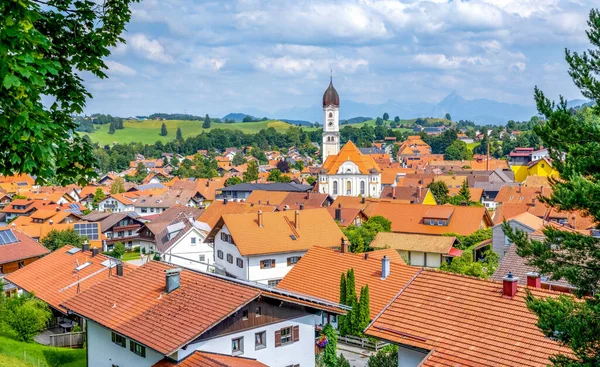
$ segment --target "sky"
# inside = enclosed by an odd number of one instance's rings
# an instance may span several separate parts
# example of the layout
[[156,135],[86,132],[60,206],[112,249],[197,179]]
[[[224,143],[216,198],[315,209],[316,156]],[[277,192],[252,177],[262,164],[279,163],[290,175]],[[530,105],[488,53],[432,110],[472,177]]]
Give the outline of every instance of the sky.
[[589,11],[597,0],[402,0],[346,0],[332,1],[282,0],[195,1],[189,0],[145,0],[132,6],[132,18],[124,35],[127,43],[118,45],[106,60],[109,78],[101,80],[85,74],[86,85],[94,98],[87,103],[86,113],[110,113],[117,116],[147,115],[155,112],[184,113],[221,117],[229,112],[264,111],[269,114],[291,107],[318,106],[329,81],[330,72],[341,99],[376,104],[392,100],[404,103],[438,102],[453,91],[468,99],[483,98],[524,105],[533,105],[533,89],[536,84],[553,99],[561,94],[570,99],[582,98],[570,79],[564,56],[565,47],[579,52],[590,47],[585,33]]

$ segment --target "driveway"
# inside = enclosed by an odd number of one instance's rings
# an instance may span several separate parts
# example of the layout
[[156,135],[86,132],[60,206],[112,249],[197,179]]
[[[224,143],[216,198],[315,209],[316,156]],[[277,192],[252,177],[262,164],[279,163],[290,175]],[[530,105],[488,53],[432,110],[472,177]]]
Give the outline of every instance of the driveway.
[[349,361],[351,366],[356,367],[366,367],[370,356],[373,352],[353,346],[341,343],[338,343],[337,347],[338,355],[342,355]]

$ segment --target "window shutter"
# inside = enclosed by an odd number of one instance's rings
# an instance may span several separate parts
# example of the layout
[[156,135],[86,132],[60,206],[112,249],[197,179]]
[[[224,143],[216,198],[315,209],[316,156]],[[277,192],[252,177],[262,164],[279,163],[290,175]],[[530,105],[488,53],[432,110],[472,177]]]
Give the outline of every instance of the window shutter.
[[292,333],[293,342],[298,342],[299,340],[299,326],[297,325],[295,326],[293,326]]
[[260,263],[260,269],[263,269],[264,267],[264,260],[261,260]]
[[144,347],[143,346],[141,352],[141,356],[145,358],[146,356],[146,348]]
[[272,267],[275,267],[276,261],[275,263],[275,259],[271,259],[272,263]]
[[132,341],[130,341],[130,351],[133,352],[134,352],[134,342]]
[[280,347],[281,345],[281,330],[276,330],[275,333],[275,347]]
[[111,339],[114,344],[116,341],[116,335],[113,331],[113,333],[111,333]]
[[289,256],[287,259],[287,266],[291,266],[291,259]]

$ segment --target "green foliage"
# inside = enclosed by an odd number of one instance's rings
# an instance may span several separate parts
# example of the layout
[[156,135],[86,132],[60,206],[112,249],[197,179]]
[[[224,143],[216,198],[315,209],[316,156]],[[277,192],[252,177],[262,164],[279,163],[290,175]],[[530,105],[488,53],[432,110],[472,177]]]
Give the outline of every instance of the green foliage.
[[449,199],[449,190],[447,186],[444,182],[440,181],[436,181],[434,180],[427,186],[431,192],[435,199],[438,205],[442,205],[447,203]]
[[312,185],[315,181],[316,183],[316,178],[312,176],[308,176],[306,179],[306,182],[310,185]]
[[398,346],[391,344],[386,346],[370,357],[367,364],[368,367],[398,367]]
[[243,173],[243,181],[245,182],[249,182],[256,181],[258,178],[258,164],[254,161],[250,161],[248,164],[246,172]]
[[362,335],[364,331],[370,322],[370,302],[369,287],[367,283],[366,285],[361,288],[359,304],[359,308],[357,313],[358,315],[357,320],[358,320],[356,328],[358,332]]
[[60,230],[62,231],[54,230],[50,231],[46,236],[41,239],[41,244],[50,250],[53,251],[66,245],[70,245],[81,248],[84,240],[79,234],[72,229]]
[[218,176],[218,164],[214,158],[206,158],[199,154],[195,154],[193,160],[193,161],[186,158],[182,161],[177,170],[173,171],[173,175],[174,174],[181,178],[210,178]]
[[362,286],[359,299],[356,294],[356,284],[354,270],[352,267],[346,274],[342,273],[340,283],[340,303],[353,308],[345,315],[338,316],[338,330],[341,335],[348,335],[363,336],[363,330],[368,326],[370,320],[370,298],[368,285]]
[[52,367],[83,367],[87,365],[86,358],[86,349],[57,348],[45,346],[34,343],[30,343],[20,342],[0,335],[0,366],[21,367],[45,366]]
[[211,122],[210,118],[208,114],[207,113],[203,122],[202,127],[205,129],[207,129],[211,127]]
[[460,140],[455,140],[445,149],[444,154],[444,159],[449,160],[472,160],[472,154],[468,147],[466,143]]
[[110,187],[110,193],[113,194],[117,194],[125,192],[124,179],[120,177],[117,177],[113,182]]
[[167,128],[165,123],[164,122],[161,126],[160,136],[167,136],[168,133]]
[[395,116],[394,121],[394,122],[399,123],[400,121],[400,120],[399,116]]
[[448,113],[445,114],[445,119],[450,120],[451,122],[452,118],[451,120],[451,115]]
[[353,224],[342,230],[350,242],[350,252],[361,253],[369,250],[369,246],[372,241],[378,232],[391,232],[391,222],[383,216],[373,216],[363,223],[360,227]]
[[120,242],[116,242],[113,246],[113,249],[111,253],[111,256],[115,258],[120,259],[123,255],[125,252],[125,246],[124,244]]
[[179,141],[183,141],[184,139],[183,140],[183,135],[180,127],[178,127],[176,133],[176,139]]
[[225,186],[231,186],[236,185],[242,183],[242,179],[241,179],[238,177],[234,176],[227,179],[225,183]]
[[383,120],[385,121],[389,120],[389,115],[386,111],[383,115]]
[[[106,78],[104,58],[110,54],[110,48],[125,40],[120,36],[130,18],[130,0],[116,0],[100,4],[90,1],[65,0],[60,2],[0,1],[0,66],[0,129],[3,133],[0,138],[4,153],[0,155],[0,173],[10,175],[17,173],[28,173],[36,176],[39,182],[53,181],[58,184],[66,184],[76,181],[83,186],[89,178],[96,176],[94,166],[96,162],[91,145],[77,134],[72,134],[78,125],[71,116],[82,112],[86,101],[91,95],[85,88],[81,74],[88,72],[100,78]],[[47,96],[52,101],[46,108],[42,102],[42,96]]]
[[350,362],[342,355],[344,354],[340,354],[340,355],[338,358],[338,360],[337,367],[351,367]]
[[46,303],[35,298],[30,294],[23,294],[10,297],[0,296],[0,308],[2,311],[0,314],[0,323],[4,326],[9,328],[14,334],[16,340],[27,342],[32,342],[35,335],[45,328],[51,316],[51,312]]
[[334,328],[329,323],[324,326],[323,330],[323,334],[327,337],[328,342],[323,352],[323,357],[322,362],[323,360],[324,365],[328,367],[337,365],[337,334]]
[[465,179],[462,184],[457,196],[464,200],[468,206],[471,202],[471,197],[470,190],[468,186],[467,180]]
[[268,178],[267,176],[267,181],[274,182],[291,182],[291,178],[287,175],[283,175],[281,171],[278,169],[274,169],[269,172]]
[[92,202],[92,206],[95,208],[97,208],[99,203],[100,202],[106,198],[106,196],[102,189],[101,188],[97,188],[94,195]]
[[233,158],[232,161],[232,165],[235,166],[241,165],[247,163],[247,161],[242,153],[236,153]]
[[482,260],[474,261],[472,249],[463,250],[463,254],[459,257],[454,257],[450,263],[441,263],[440,270],[487,279],[491,277],[497,268],[499,263],[499,256],[493,250],[489,249],[483,253],[484,259]]
[[[346,274],[342,273],[341,275],[340,286],[340,294],[339,303],[342,304],[346,305],[346,294],[347,290],[346,289],[347,285]],[[341,335],[347,335],[347,333],[346,320],[344,315],[340,315],[338,318],[338,330]]]

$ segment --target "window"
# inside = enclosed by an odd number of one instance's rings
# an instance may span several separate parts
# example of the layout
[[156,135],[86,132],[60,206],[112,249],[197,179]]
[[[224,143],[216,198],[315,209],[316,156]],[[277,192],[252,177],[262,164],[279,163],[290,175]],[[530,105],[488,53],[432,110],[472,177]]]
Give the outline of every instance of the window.
[[287,327],[280,330],[281,334],[280,340],[282,345],[288,344],[292,342],[292,329],[291,327]]
[[137,355],[138,355],[144,358],[146,357],[146,348],[140,344],[137,343],[133,341],[130,341],[130,351]]
[[196,237],[191,237],[191,244],[194,245],[196,244]]
[[112,342],[124,348],[126,347],[126,338],[113,332],[111,334],[111,338]]
[[124,231],[119,231],[118,233],[118,237],[123,237],[124,235]]
[[155,212],[155,208],[150,208],[150,212],[154,213]]
[[243,354],[243,337],[238,338],[232,339],[232,354],[235,355],[239,355]]
[[255,334],[255,350],[266,348],[266,332],[264,331],[256,333]]
[[265,259],[267,260],[262,260],[260,263],[260,268],[274,268],[275,266],[275,259]]
[[131,230],[128,231],[128,236],[132,236],[133,235],[133,231]]
[[351,187],[351,183],[352,182],[348,181],[346,183],[346,189],[347,195],[351,195],[352,194]]
[[281,346],[290,344],[299,341],[299,326],[298,325],[291,327],[286,327],[279,330],[275,331],[275,347],[279,347]]
[[205,262],[205,255],[199,255],[199,261],[201,262]]
[[231,254],[227,254],[227,262],[232,263],[233,263],[233,256]]
[[438,220],[437,224],[438,226],[442,226],[446,223],[444,221],[440,220]]
[[333,184],[333,195],[337,195],[338,193],[338,185],[337,181],[334,181]]
[[287,258],[287,265],[290,266],[294,265],[295,264],[300,260],[301,256],[292,256]]
[[365,195],[365,183],[366,182],[362,181],[360,183],[360,191],[361,195]]
[[18,264],[18,268],[20,269],[24,267],[25,266],[24,261],[19,261]]
[[260,317],[262,315],[262,311],[261,306],[257,306],[259,307],[256,307],[255,312],[255,317]]
[[217,252],[217,256],[219,259],[223,259],[223,252],[222,250],[218,250]]
[[243,268],[243,259],[239,258],[236,258],[236,264],[239,268]]
[[248,309],[246,309],[242,311],[242,316],[243,320],[248,320],[248,316],[249,312]]
[[273,287],[277,286],[278,284],[281,280],[282,279],[278,279],[276,280],[269,280],[268,282],[268,286]]

